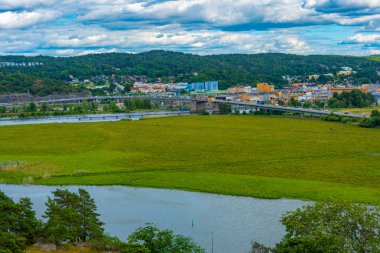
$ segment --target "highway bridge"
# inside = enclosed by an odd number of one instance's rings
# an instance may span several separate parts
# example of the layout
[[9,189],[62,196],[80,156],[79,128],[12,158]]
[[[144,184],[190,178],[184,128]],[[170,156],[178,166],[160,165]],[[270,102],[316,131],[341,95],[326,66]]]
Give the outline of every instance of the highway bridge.
[[[196,113],[205,110],[219,112],[219,104],[229,104],[235,108],[248,108],[254,110],[263,110],[269,113],[277,111],[288,113],[295,113],[302,116],[306,115],[322,117],[332,114],[336,116],[341,116],[351,118],[362,118],[369,117],[367,115],[331,111],[327,110],[321,110],[305,108],[274,105],[266,104],[260,104],[249,102],[240,102],[220,100],[213,101],[201,100],[188,96],[174,96],[145,95],[141,96],[106,96],[84,97],[70,98],[51,100],[38,100],[32,101],[38,105],[45,103],[49,105],[80,104],[86,101],[90,103],[95,102],[99,103],[111,101],[120,102],[124,102],[125,100],[136,99],[145,99],[164,102],[168,101],[186,104],[191,104],[191,113]],[[2,103],[0,106],[4,106],[11,108],[15,104],[9,103]],[[18,103],[24,105],[30,102]]]
[[187,102],[194,102],[198,100],[190,97],[183,96],[179,97],[159,96],[93,96],[91,97],[77,97],[73,98],[53,99],[41,99],[37,100],[20,102],[10,103],[0,103],[0,106],[5,106],[8,108],[10,108],[16,104],[19,105],[25,105],[31,102],[33,102],[39,105],[43,103],[50,105],[62,105],[66,104],[69,105],[76,104],[80,104],[86,101],[90,103],[95,102],[99,103],[112,101],[121,102],[132,99],[145,99],[157,101],[162,101],[166,100],[170,101]]
[[331,114],[337,116],[341,116],[351,118],[364,118],[368,117],[367,115],[363,114],[356,114],[345,112],[339,112],[327,110],[321,110],[308,108],[294,107],[276,105],[262,104],[255,104],[247,102],[242,102],[222,101],[214,101],[218,103],[222,103],[231,104],[229,105],[245,108],[250,108],[255,110],[259,109],[268,111],[268,113],[270,113],[274,111],[278,111],[288,113],[296,113],[301,115],[302,116],[306,115],[317,116],[326,116]]

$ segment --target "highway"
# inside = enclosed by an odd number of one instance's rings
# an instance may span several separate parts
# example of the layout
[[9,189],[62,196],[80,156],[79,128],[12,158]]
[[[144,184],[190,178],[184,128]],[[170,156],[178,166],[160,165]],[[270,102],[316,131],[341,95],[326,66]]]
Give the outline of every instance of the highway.
[[97,96],[93,97],[81,97],[69,98],[49,100],[43,100],[45,99],[38,100],[10,103],[0,103],[0,106],[6,106],[7,108],[11,108],[15,105],[24,105],[33,102],[38,105],[44,103],[51,105],[75,104],[79,104],[84,101],[91,102],[95,102],[118,101],[123,101],[131,99],[146,99],[159,101],[170,100],[168,101],[189,102],[196,102],[197,100],[193,98],[189,97],[179,97],[159,96]]

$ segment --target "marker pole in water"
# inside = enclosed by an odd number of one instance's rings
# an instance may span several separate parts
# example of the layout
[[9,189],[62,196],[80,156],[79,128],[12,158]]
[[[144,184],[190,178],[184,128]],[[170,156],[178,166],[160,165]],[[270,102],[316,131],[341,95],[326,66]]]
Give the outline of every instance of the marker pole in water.
[[212,235],[212,243],[211,247],[212,245],[211,249],[211,253],[215,252],[214,251],[214,237],[213,233],[211,233]]

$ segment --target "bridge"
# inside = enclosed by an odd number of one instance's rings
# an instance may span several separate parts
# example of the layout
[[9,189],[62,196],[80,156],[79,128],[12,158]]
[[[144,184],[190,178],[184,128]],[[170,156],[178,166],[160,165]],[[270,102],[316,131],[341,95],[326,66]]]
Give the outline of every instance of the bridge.
[[[217,113],[220,112],[219,104],[229,104],[235,108],[247,108],[256,111],[260,110],[265,111],[269,114],[273,112],[295,113],[302,116],[309,115],[312,117],[316,116],[320,117],[332,114],[336,116],[341,116],[351,118],[364,118],[369,116],[362,114],[345,113],[326,110],[321,110],[305,108],[275,105],[265,104],[260,104],[248,102],[239,102],[219,100],[213,101],[201,100],[188,96],[162,96],[145,95],[141,96],[106,96],[84,97],[70,98],[51,100],[38,100],[32,101],[38,105],[44,103],[51,105],[65,105],[80,104],[86,101],[90,103],[95,102],[99,103],[112,101],[119,102],[124,102],[125,100],[136,99],[145,99],[153,101],[169,102],[173,105],[174,102],[190,105],[190,111],[193,113],[198,113],[205,110],[213,111]],[[9,108],[13,107],[13,103],[4,103],[0,105]],[[25,105],[30,102],[24,102],[18,104]]]
[[[162,101],[169,100],[167,101],[190,102],[194,102],[197,100],[190,97],[180,96],[182,97],[159,96],[93,96],[91,97],[77,97],[73,98],[53,99],[44,99],[28,101],[20,102],[16,102],[17,105],[25,105],[31,102],[33,102],[39,105],[45,103],[49,105],[62,105],[66,104],[69,105],[76,104],[80,104],[86,101],[90,103],[95,102],[99,103],[112,101],[119,102],[124,102],[125,100],[138,99],[146,99],[156,101]],[[15,103],[0,103],[0,106],[12,107]]]
[[339,112],[327,110],[321,110],[308,108],[292,107],[276,105],[262,104],[257,104],[245,102],[220,101],[215,101],[215,102],[220,104],[224,103],[239,107],[248,108],[255,110],[263,110],[268,112],[269,114],[274,111],[278,111],[288,113],[296,113],[302,115],[300,116],[309,115],[312,117],[314,116],[318,116],[320,117],[330,115],[346,117],[351,118],[364,118],[368,117],[367,115],[363,114],[356,114],[343,112]]

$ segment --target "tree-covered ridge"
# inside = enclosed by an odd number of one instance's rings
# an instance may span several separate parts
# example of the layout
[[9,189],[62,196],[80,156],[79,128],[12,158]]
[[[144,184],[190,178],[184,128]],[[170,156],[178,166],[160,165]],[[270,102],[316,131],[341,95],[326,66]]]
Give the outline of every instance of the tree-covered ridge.
[[0,72],[0,94],[17,93],[29,93],[33,95],[42,95],[40,96],[48,95],[56,93],[64,93],[77,92],[81,90],[64,83],[62,80],[56,80],[42,76],[44,75],[38,76],[17,72],[13,73],[5,72]]
[[372,55],[368,57],[368,59],[376,61],[380,61],[380,55]]
[[70,80],[70,75],[81,80],[90,78],[99,75],[144,75],[151,78],[164,77],[172,77],[176,81],[191,81],[218,80],[223,89],[240,83],[253,84],[260,82],[269,82],[279,85],[287,83],[283,76],[298,76],[305,77],[311,74],[319,74],[336,73],[346,66],[353,68],[357,73],[353,76],[360,82],[368,81],[375,82],[380,79],[376,71],[380,68],[380,62],[363,57],[324,55],[315,55],[305,56],[275,53],[259,54],[240,54],[208,55],[204,56],[166,51],[156,50],[138,54],[120,53],[92,54],[73,57],[57,57],[37,56],[33,57],[19,56],[0,56],[0,62],[38,62],[44,64],[36,66],[21,66],[1,67],[0,72],[11,73],[23,73],[37,77],[58,80]]

